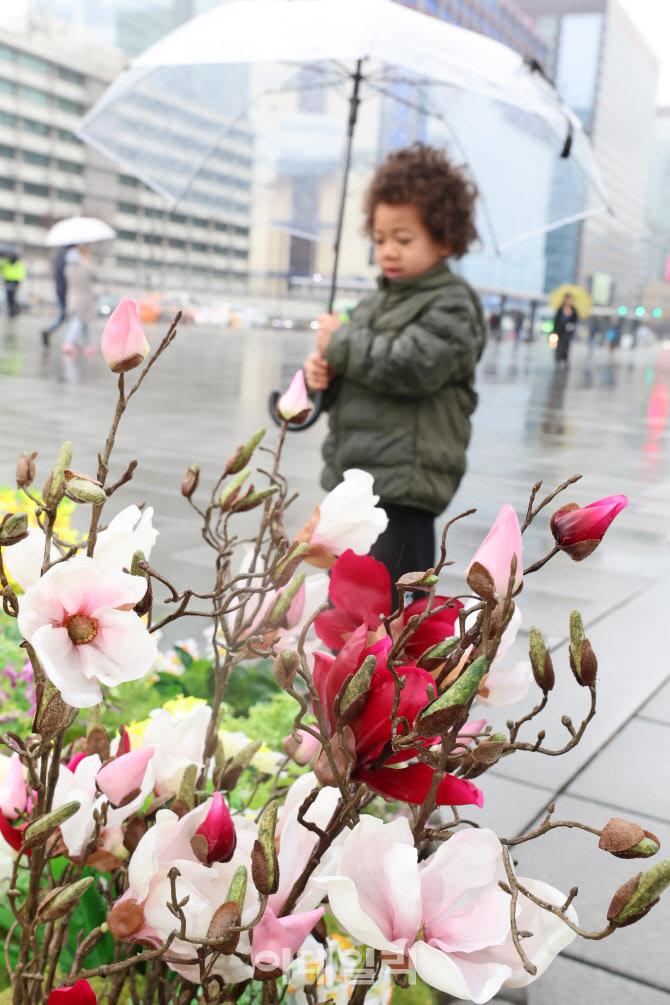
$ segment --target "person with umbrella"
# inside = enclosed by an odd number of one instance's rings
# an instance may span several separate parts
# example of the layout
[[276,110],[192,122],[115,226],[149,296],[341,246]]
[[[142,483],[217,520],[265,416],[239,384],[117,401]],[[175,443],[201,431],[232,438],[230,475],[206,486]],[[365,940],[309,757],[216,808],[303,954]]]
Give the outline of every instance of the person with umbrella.
[[374,244],[375,260],[382,270],[376,293],[362,300],[344,325],[335,313],[320,315],[316,351],[303,364],[309,389],[323,392],[329,416],[329,432],[322,451],[326,463],[321,483],[328,491],[342,480],[345,469],[362,468],[374,476],[374,489],[390,520],[370,552],[387,567],[393,583],[406,572],[430,569],[435,563],[434,518],[446,508],[464,475],[471,416],[478,400],[474,387],[475,368],[486,342],[486,324],[480,299],[465,280],[451,272],[445,259],[462,257],[477,237],[473,214],[477,191],[463,169],[453,166],[441,150],[419,144],[390,154],[374,175],[365,200],[365,226]]
[[66,304],[69,323],[65,338],[61,347],[63,352],[73,355],[77,353],[77,343],[81,341],[86,355],[93,355],[96,349],[89,342],[89,327],[92,322],[94,309],[93,290],[95,275],[89,249],[83,245],[69,249],[65,257],[65,278],[67,289],[67,300]]
[[19,313],[19,307],[16,301],[16,297],[19,285],[26,277],[25,265],[16,249],[9,248],[5,251],[0,259],[0,271],[5,287],[7,315],[12,318]]
[[558,337],[556,352],[556,363],[562,362],[567,365],[571,341],[576,328],[577,316],[571,293],[566,293],[561,304],[555,314],[553,325],[553,331]]
[[66,257],[68,252],[72,249],[73,245],[66,245],[59,248],[54,259],[53,268],[53,276],[58,307],[58,314],[54,319],[41,333],[43,345],[48,348],[51,334],[61,326],[66,319],[66,308],[67,286],[65,271]]

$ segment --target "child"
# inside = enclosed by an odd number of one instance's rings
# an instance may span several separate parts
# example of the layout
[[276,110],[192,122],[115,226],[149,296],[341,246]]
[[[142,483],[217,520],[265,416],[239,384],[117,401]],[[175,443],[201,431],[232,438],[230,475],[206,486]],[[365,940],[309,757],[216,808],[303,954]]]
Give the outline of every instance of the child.
[[320,316],[316,351],[303,364],[309,388],[324,391],[330,429],[323,448],[325,464],[321,485],[328,491],[342,480],[344,469],[361,468],[373,474],[376,493],[389,518],[387,530],[380,536],[370,553],[388,568],[393,583],[405,572],[429,569],[435,565],[434,517],[443,511],[454,494],[465,471],[465,456],[470,434],[469,418],[478,402],[474,386],[475,367],[486,341],[486,325],[479,297],[467,283],[450,271],[444,259],[462,257],[477,237],[473,214],[477,191],[462,169],[454,167],[440,150],[418,144],[393,153],[377,168],[365,199],[365,226],[374,244],[375,260],[382,270],[377,292],[362,300],[345,325],[333,314]]

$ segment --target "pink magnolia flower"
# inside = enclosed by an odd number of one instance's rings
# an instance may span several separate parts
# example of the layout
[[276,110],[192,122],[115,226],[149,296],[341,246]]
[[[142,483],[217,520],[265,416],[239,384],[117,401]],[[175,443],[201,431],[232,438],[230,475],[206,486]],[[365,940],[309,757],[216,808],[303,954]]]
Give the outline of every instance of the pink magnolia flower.
[[139,306],[133,298],[123,298],[108,319],[102,335],[101,348],[105,361],[113,372],[120,373],[133,369],[142,363],[151,350],[140,323]]
[[202,768],[207,727],[211,716],[211,707],[202,701],[186,711],[173,712],[165,708],[154,710],[150,715],[150,721],[141,738],[141,747],[153,747],[156,753],[151,762],[153,768],[155,793],[159,796],[171,796],[177,794],[185,770],[189,764],[196,764],[198,771]]
[[[180,819],[171,810],[159,810],[154,824],[141,839],[128,863],[128,889],[113,907],[107,918],[110,929],[117,939],[160,946],[174,929],[174,918],[167,906],[171,899],[169,872],[174,865],[180,874],[176,882],[178,899],[189,898],[184,907],[188,936],[205,938],[214,913],[225,901],[230,883],[237,868],[242,865],[251,873],[251,852],[258,832],[255,822],[240,817],[236,818],[237,848],[228,863],[216,862],[206,866],[199,861],[193,847],[192,840],[209,813],[212,800],[208,800]],[[164,958],[170,967],[190,980],[199,981],[199,967],[193,960],[193,945],[176,938]],[[228,982],[234,983],[252,977],[252,969],[234,956],[220,956],[213,970]],[[251,923],[259,908],[253,883],[249,882],[242,912],[242,924]],[[240,953],[249,954],[251,947],[248,934],[243,931],[238,948]]]
[[624,495],[614,495],[590,504],[585,507],[578,507],[574,504],[570,504],[553,514],[550,525],[556,544],[574,560],[579,561],[588,556],[597,547],[614,518],[628,505],[628,498]]
[[108,799],[112,806],[121,807],[131,794],[141,791],[149,762],[154,757],[154,747],[147,746],[137,750],[122,754],[109,761],[101,768],[96,777],[97,787]]
[[494,708],[505,707],[518,703],[526,697],[533,679],[531,664],[527,658],[510,664],[506,662],[505,657],[515,640],[522,622],[521,612],[517,603],[511,619],[502,636],[496,655],[480,688],[476,700],[484,706]]
[[208,805],[208,813],[194,834],[204,836],[208,845],[207,858],[208,863],[229,861],[234,853],[237,839],[234,824],[229,810],[224,801],[220,791],[215,791]]
[[513,590],[513,594],[517,593],[522,586],[523,578],[522,553],[522,537],[516,512],[510,504],[504,504],[493,526],[475,554],[466,571],[466,578],[472,590],[484,599],[493,600],[506,597],[513,556],[516,556],[517,563]]
[[279,918],[268,905],[260,921],[254,928],[252,936],[251,961],[254,966],[256,979],[263,980],[273,976],[277,976],[288,969],[295,955],[315,925],[326,911],[323,907],[306,912],[293,914]]
[[7,769],[0,785],[0,811],[6,819],[14,820],[21,816],[27,809],[29,798],[29,791],[24,776],[24,771],[22,763],[18,754],[14,752],[9,759],[1,759]]
[[73,986],[66,986],[53,990],[49,995],[47,1005],[96,1005],[97,1000],[96,995],[88,981],[80,978]]
[[25,639],[32,644],[48,677],[60,690],[64,700],[72,706],[83,708],[94,706],[102,700],[101,684],[112,686],[141,678],[149,669],[157,654],[157,645],[141,620],[132,610],[146,592],[146,581],[141,577],[128,575],[101,565],[91,558],[81,557],[55,566],[27,591],[20,604],[18,627]]
[[276,409],[283,420],[301,422],[313,408],[308,396],[302,369],[296,372],[287,390],[279,399]]
[[[354,938],[413,968],[427,984],[456,997],[482,1003],[489,1001],[504,983],[521,987],[540,976],[560,951],[576,936],[563,922],[521,896],[517,921],[519,929],[533,931],[533,936],[524,940],[524,950],[537,969],[535,978],[525,971],[512,941],[509,897],[497,885],[505,876],[500,842],[493,832],[483,829],[458,831],[424,862],[419,863],[408,821],[400,818],[388,824],[370,816],[364,816],[345,840],[336,874],[320,878],[320,883],[327,887],[330,910]],[[561,892],[533,880],[521,879],[523,885],[555,906],[566,900]],[[575,908],[569,907],[569,918],[576,922]]]
[[373,477],[367,472],[357,469],[349,469],[344,472],[343,481],[332,490],[316,508],[314,513],[296,536],[297,541],[310,543],[310,550],[306,561],[321,568],[331,568],[337,556],[349,549],[359,555],[366,555],[378,537],[387,528],[388,518],[384,510],[377,506],[380,497],[373,494]]
[[93,814],[94,810],[100,809],[105,799],[99,795],[96,785],[96,778],[102,766],[99,754],[95,754],[78,758],[73,770],[71,765],[61,765],[54,793],[53,808],[56,809],[72,801],[79,801],[80,807],[76,813],[62,824],[60,828],[61,837],[70,855],[75,858],[81,854],[94,832],[95,824]]

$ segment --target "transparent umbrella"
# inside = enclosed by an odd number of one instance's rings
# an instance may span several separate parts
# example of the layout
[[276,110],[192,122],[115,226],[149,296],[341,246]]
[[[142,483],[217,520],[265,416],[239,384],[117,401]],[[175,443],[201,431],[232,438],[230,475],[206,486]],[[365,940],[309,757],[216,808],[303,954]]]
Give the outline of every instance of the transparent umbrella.
[[455,159],[467,163],[481,194],[478,226],[486,245],[496,251],[607,207],[585,128],[536,65],[495,40],[408,9],[392,0],[231,0],[175,30],[136,59],[107,90],[82,123],[78,134],[180,208],[203,212],[226,222],[233,247],[236,228],[251,226],[252,247],[274,248],[287,234],[298,241],[335,247],[333,267],[314,270],[332,274],[330,310],[341,265],[353,274],[366,249],[357,212],[348,212],[350,202],[358,203],[372,168],[389,151],[417,140],[449,148]]

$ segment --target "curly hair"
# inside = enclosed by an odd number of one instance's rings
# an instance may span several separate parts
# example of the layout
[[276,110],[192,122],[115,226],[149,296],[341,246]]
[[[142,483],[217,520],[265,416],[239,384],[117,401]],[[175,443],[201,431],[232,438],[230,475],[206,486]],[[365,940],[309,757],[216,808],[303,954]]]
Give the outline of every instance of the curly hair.
[[461,258],[478,238],[474,217],[474,207],[478,192],[465,167],[452,165],[443,151],[417,142],[410,147],[392,152],[377,168],[367,191],[364,202],[365,232],[372,234],[375,208],[380,202],[392,205],[410,204],[416,207],[426,228],[437,243],[449,247],[454,258]]

